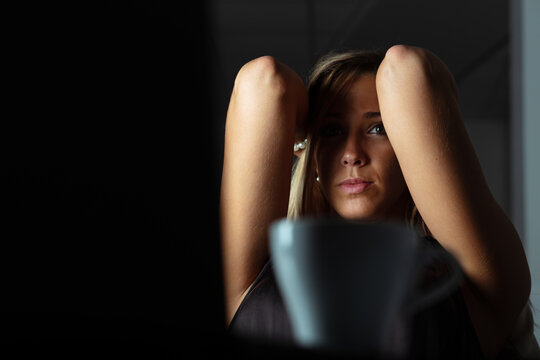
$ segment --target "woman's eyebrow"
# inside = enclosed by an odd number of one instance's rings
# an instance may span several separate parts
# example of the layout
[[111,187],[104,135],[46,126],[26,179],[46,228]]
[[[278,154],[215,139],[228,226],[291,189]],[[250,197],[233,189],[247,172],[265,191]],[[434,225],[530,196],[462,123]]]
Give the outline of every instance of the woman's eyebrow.
[[364,117],[368,119],[377,118],[377,117],[381,117],[381,113],[379,112],[366,112],[365,114],[364,112]]

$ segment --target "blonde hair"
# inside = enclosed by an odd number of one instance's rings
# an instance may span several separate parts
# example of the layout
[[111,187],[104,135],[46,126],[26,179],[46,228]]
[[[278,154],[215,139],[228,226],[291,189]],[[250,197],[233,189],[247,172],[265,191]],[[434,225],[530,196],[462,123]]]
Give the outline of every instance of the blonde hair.
[[[315,64],[310,73],[307,86],[309,101],[309,112],[306,126],[307,142],[306,147],[298,157],[294,165],[291,186],[288,211],[288,218],[296,218],[306,216],[314,216],[332,213],[333,209],[323,194],[320,184],[316,181],[315,156],[318,144],[317,126],[321,117],[334,101],[344,95],[358,78],[363,75],[375,75],[384,56],[380,53],[373,51],[347,50],[348,51],[332,52],[324,56]],[[425,226],[411,198],[410,203],[404,218],[411,226],[422,226],[427,233]]]

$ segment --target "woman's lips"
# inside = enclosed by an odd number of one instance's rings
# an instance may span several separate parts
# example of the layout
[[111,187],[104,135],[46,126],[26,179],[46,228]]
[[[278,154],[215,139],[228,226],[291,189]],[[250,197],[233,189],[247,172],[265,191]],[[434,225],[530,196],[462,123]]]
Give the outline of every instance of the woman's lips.
[[373,184],[373,182],[364,180],[357,178],[356,179],[350,178],[352,179],[347,179],[338,184],[339,188],[343,191],[348,194],[358,194],[363,192]]

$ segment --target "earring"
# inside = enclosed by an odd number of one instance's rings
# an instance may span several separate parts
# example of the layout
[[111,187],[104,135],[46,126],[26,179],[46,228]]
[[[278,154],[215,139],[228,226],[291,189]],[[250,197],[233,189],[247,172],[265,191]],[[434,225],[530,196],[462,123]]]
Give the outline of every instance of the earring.
[[316,179],[317,182],[321,181],[320,180],[319,176],[317,176]]
[[300,150],[304,150],[308,141],[307,137],[305,140],[294,144],[294,152],[296,152]]

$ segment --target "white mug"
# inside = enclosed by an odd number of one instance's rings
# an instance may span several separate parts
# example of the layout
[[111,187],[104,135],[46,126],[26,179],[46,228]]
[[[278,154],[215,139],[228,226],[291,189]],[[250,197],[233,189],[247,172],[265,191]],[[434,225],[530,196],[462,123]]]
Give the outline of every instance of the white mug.
[[[377,223],[362,223],[333,218],[322,219],[280,220],[270,227],[270,249],[277,282],[283,297],[297,343],[303,347],[350,352],[401,355],[407,350],[407,340],[402,337],[403,326],[413,313],[448,295],[458,288],[462,273],[458,264],[452,256],[441,248],[422,246],[421,236],[413,229],[399,224]],[[422,293],[417,287],[424,265],[435,259],[444,260],[449,266],[451,275]]]

